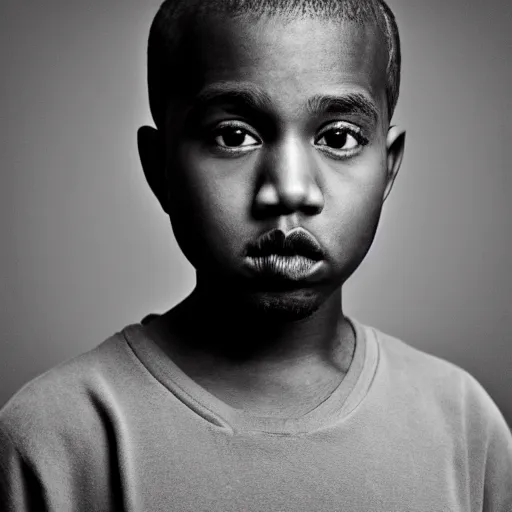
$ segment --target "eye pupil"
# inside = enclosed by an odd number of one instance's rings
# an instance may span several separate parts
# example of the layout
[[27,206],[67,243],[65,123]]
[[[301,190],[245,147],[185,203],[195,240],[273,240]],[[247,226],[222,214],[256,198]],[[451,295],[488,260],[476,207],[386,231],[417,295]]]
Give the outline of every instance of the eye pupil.
[[339,129],[335,130],[331,130],[324,135],[326,144],[328,146],[337,149],[341,149],[346,145],[347,141],[347,132]]
[[246,132],[239,128],[227,128],[222,131],[222,137],[224,142],[226,146],[231,147],[236,147],[241,145],[245,142]]

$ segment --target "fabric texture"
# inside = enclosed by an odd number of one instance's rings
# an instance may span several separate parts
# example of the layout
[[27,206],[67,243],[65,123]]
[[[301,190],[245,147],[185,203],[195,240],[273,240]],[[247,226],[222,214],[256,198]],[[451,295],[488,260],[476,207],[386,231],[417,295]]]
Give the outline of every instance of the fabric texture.
[[422,352],[390,336],[351,320],[356,334],[356,347],[351,367],[339,387],[316,408],[298,419],[260,418],[228,406],[195,383],[164,355],[147,328],[140,324],[130,325],[92,350],[53,369],[24,386],[0,411],[0,507],[1,511],[252,512],[320,512],[324,511],[379,512],[512,512],[512,435],[502,415],[480,384],[465,371],[452,364]]

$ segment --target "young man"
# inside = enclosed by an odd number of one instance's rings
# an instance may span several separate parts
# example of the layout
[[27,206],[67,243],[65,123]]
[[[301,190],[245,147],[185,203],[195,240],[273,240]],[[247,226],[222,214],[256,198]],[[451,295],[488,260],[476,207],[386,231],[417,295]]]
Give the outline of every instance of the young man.
[[380,0],[260,0],[256,1],[176,0],[164,2],[154,22],[149,41],[149,93],[156,129],[145,127],[139,131],[140,155],[148,183],[169,216],[179,245],[197,271],[197,286],[189,297],[165,314],[125,328],[92,351],[58,367],[30,383],[7,404],[0,415],[0,510],[203,511],[351,511],[374,512],[477,511],[510,512],[512,508],[512,436],[500,412],[481,386],[464,371],[343,315],[341,287],[365,256],[374,237],[382,207],[398,171],[404,150],[404,133],[390,123],[399,90],[400,48],[394,17]]

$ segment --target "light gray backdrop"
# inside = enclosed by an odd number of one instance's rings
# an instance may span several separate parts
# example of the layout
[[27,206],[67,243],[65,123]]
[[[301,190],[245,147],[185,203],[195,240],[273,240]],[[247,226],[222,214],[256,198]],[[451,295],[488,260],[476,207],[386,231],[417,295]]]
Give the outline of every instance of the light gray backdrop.
[[[0,244],[0,405],[25,382],[61,361],[94,347],[111,333],[151,312],[163,311],[184,297],[193,285],[193,272],[176,247],[167,221],[145,183],[136,151],[136,128],[150,121],[145,86],[145,44],[149,25],[159,0],[89,0],[85,2],[3,0],[0,9]],[[406,156],[396,186],[387,203],[377,238],[368,258],[346,288],[347,313],[403,339],[410,344],[454,362],[476,375],[512,423],[512,271],[512,170],[509,162],[511,145],[512,9],[509,0],[390,0],[401,28],[404,55],[403,86],[395,121],[408,129]]]

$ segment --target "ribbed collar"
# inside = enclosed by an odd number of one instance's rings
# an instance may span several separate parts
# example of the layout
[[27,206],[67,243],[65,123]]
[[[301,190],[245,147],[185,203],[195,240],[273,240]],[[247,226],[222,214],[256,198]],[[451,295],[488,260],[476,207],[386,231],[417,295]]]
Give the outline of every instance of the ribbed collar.
[[156,337],[160,335],[140,323],[127,326],[122,332],[127,342],[135,354],[149,372],[174,395],[194,412],[215,425],[237,432],[256,432],[279,435],[295,435],[304,434],[336,425],[353,412],[368,392],[377,368],[379,352],[375,331],[371,328],[363,325],[353,319],[348,319],[352,325],[355,333],[355,351],[349,370],[342,381],[332,394],[315,408],[301,417],[288,419],[257,416],[232,407],[213,395],[193,380],[178,367],[160,347]]

